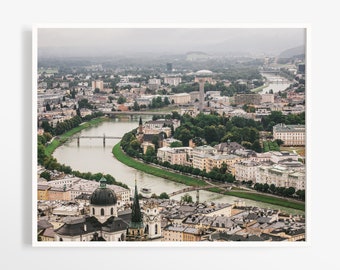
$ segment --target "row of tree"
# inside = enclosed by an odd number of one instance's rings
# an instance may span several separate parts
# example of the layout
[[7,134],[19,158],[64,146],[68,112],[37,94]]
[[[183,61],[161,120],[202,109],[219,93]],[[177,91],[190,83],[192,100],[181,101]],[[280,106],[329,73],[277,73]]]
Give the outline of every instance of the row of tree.
[[291,197],[298,198],[302,200],[306,199],[305,198],[305,190],[300,190],[296,191],[295,188],[291,187],[285,188],[287,187],[277,187],[273,184],[270,185],[266,183],[264,184],[260,183],[256,183],[254,186],[254,189],[261,192],[274,194],[277,195],[285,197]]

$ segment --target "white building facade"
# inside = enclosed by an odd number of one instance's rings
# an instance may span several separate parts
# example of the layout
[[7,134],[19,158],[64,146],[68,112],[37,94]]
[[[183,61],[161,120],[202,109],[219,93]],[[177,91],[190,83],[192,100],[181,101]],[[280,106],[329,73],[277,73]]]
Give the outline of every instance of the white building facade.
[[273,137],[275,140],[278,139],[282,140],[284,143],[284,145],[295,146],[304,146],[305,144],[305,125],[286,125],[281,123],[276,125],[273,128]]

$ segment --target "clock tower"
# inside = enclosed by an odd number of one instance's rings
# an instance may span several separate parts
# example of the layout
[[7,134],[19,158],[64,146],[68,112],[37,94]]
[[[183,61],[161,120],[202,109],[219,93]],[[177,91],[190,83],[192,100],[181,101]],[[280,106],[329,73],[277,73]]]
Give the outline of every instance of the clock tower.
[[143,222],[145,225],[145,233],[148,234],[148,238],[151,240],[152,239],[160,238],[161,236],[161,221],[159,213],[158,204],[151,200],[148,201],[143,204]]

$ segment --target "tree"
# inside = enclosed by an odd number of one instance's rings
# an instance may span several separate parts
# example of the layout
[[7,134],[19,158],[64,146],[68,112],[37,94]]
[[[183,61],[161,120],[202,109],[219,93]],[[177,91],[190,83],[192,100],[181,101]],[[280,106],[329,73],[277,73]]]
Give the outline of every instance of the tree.
[[284,144],[284,141],[280,139],[276,139],[275,141],[279,147]]
[[169,199],[169,195],[167,193],[163,192],[159,195],[159,199]]
[[167,106],[171,103],[170,102],[167,96],[166,98],[165,96],[164,101],[164,105]]
[[51,174],[47,171],[45,171],[41,173],[40,176],[41,177],[47,180],[48,181],[52,180],[51,179]]
[[275,192],[276,188],[277,187],[273,184],[272,183],[269,187],[269,189],[273,194]]
[[38,145],[37,156],[38,154],[38,164],[43,164],[46,157],[45,149],[44,144],[43,146],[40,142]]
[[152,139],[152,144],[154,144],[156,148],[156,150],[159,146],[159,137],[156,135],[154,135]]
[[183,142],[183,146],[188,146],[189,144],[189,140],[193,137],[191,133],[188,129],[180,127],[176,129],[175,134],[175,138]]
[[178,147],[182,147],[183,146],[182,142],[174,141],[176,142],[172,142],[170,145],[170,148]]
[[133,106],[133,110],[135,111],[139,111],[140,109],[140,107],[138,103],[136,102],[138,101],[135,101]]
[[41,126],[44,130],[44,132],[47,132],[53,134],[54,130],[53,129],[49,123],[49,122],[45,120],[43,121],[42,122]]
[[156,154],[155,149],[153,147],[149,146],[148,146],[146,151],[145,154],[146,157],[154,157]]
[[287,188],[285,193],[286,193],[287,196],[292,196],[295,192],[295,188],[291,187],[290,187],[288,188]]
[[51,107],[49,103],[47,103],[46,106],[46,111],[51,111]]
[[182,196],[180,201],[182,202],[191,203],[193,202],[192,198],[187,192],[186,194]]
[[126,98],[122,96],[120,96],[117,101],[118,104],[122,104],[126,102]]
[[259,140],[255,140],[251,148],[253,148],[251,149],[258,153],[261,153],[262,151],[262,150]]
[[52,137],[51,133],[47,132],[43,132],[45,133],[43,135],[46,140],[46,142],[50,141],[52,138]]

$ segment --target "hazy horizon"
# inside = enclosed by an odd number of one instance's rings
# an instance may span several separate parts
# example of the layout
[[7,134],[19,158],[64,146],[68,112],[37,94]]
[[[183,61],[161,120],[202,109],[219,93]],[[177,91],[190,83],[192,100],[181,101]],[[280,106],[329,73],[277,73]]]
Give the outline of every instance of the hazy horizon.
[[305,28],[42,28],[38,29],[38,57],[99,57],[101,56],[142,53],[163,54],[183,54],[192,51],[201,51],[210,54],[229,54],[236,53],[250,55],[275,56],[285,50],[300,46],[305,46]]

